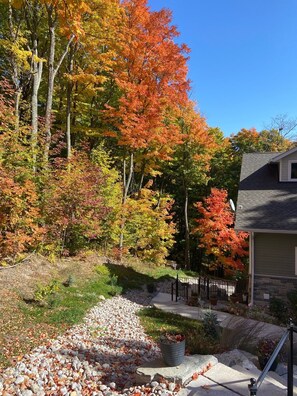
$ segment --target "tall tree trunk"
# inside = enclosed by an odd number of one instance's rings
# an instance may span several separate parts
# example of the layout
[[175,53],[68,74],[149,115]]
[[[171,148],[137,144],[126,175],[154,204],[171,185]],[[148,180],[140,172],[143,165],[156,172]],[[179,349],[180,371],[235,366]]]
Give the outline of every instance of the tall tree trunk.
[[37,154],[38,128],[38,94],[40,86],[43,70],[43,61],[45,60],[39,58],[38,47],[38,28],[40,24],[40,20],[42,16],[42,14],[38,0],[32,1],[25,1],[25,17],[28,31],[31,33],[31,43],[32,47],[30,50],[32,54],[31,59],[31,77],[33,81],[32,85],[31,108],[31,144],[32,166],[35,173],[36,170]]
[[[123,192],[122,205],[126,205],[125,204],[127,200],[129,190],[132,179],[134,168],[134,160],[133,153],[131,153],[130,158],[130,166],[128,178],[126,176],[126,161],[124,158],[123,169]],[[124,238],[124,231],[125,227],[126,219],[127,218],[123,217],[120,229],[119,248],[120,261],[122,258],[122,254]]]
[[184,206],[185,226],[185,267],[186,269],[190,269],[190,234],[189,229],[188,210],[188,189],[186,185],[185,186],[185,202]]
[[[70,159],[71,157],[71,107],[71,103],[73,86],[73,82],[71,81],[67,81],[67,96],[66,117],[66,131],[67,151],[67,158]],[[72,44],[71,46],[69,56],[69,60],[68,71],[70,75],[72,74],[73,70],[73,65],[74,59],[73,61],[74,52],[74,48]]]
[[35,38],[33,42],[32,59],[32,66],[33,82],[31,104],[31,125],[32,129],[31,136],[31,146],[32,154],[33,170],[36,171],[36,167],[37,153],[36,154],[38,135],[38,93],[41,81],[43,68],[43,61],[38,61],[38,56],[37,39]]
[[17,131],[19,130],[20,118],[20,103],[22,95],[22,88],[20,87],[16,90],[15,95],[15,130]]
[[48,84],[47,97],[45,117],[45,136],[44,159],[44,163],[46,167],[48,162],[49,151],[51,140],[51,124],[52,106],[54,87],[55,70],[54,69],[55,47],[55,19],[53,15],[54,9],[52,5],[47,7],[48,14],[49,36],[50,48],[49,46],[48,69]]
[[133,153],[131,153],[130,158],[130,166],[129,173],[127,181],[126,180],[126,176],[125,179],[124,189],[123,200],[123,204],[126,202],[128,194],[132,179],[134,168],[134,157]]
[[54,89],[54,81],[57,73],[68,51],[70,45],[74,38],[74,35],[71,36],[67,44],[66,48],[64,52],[61,56],[55,68],[55,57],[56,35],[55,31],[57,20],[57,16],[53,5],[48,5],[47,8],[48,17],[49,37],[49,43],[48,72],[48,84],[47,97],[45,117],[45,136],[44,159],[44,164],[46,168],[48,163],[49,152],[51,141],[51,136],[52,108]]

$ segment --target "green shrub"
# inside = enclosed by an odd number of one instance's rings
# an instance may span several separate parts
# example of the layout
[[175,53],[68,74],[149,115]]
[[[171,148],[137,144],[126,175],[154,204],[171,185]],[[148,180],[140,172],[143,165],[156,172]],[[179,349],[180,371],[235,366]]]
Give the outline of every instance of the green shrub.
[[204,314],[203,323],[203,329],[206,335],[215,340],[219,338],[218,329],[218,327],[219,323],[217,319],[217,315],[213,312],[209,311]]
[[106,276],[110,276],[110,271],[106,265],[100,265],[96,266],[96,271],[99,275]]
[[110,279],[109,284],[112,286],[116,286],[118,283],[118,276],[114,275],[112,275]]
[[121,294],[123,289],[122,287],[118,285],[118,276],[114,275],[113,274],[110,278],[109,282],[110,288],[109,293],[110,295],[115,296]]
[[43,301],[48,297],[59,291],[60,286],[58,281],[56,280],[52,280],[49,284],[45,285],[38,285],[36,290],[34,293],[34,300],[38,302],[42,302]]

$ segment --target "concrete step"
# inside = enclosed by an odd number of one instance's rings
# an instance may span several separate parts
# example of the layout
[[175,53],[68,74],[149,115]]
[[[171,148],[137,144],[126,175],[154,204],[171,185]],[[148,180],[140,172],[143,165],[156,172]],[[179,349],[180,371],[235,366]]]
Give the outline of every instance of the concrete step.
[[216,365],[218,362],[217,358],[211,355],[191,355],[189,356],[185,356],[183,363],[175,367],[171,367],[167,366],[161,358],[153,361],[146,362],[141,366],[137,368],[135,375],[135,382],[139,385],[145,384],[152,381],[160,381],[161,378],[165,379],[169,382],[173,382],[180,385],[185,386],[190,382],[193,377],[196,373],[200,373],[205,371],[209,367]]
[[[238,395],[245,396],[249,396],[248,385],[252,376],[250,374],[242,373],[220,363],[218,363],[202,375],[198,377],[198,379],[190,382],[187,387],[180,392],[179,396],[185,396],[189,395],[194,396],[202,395],[213,396]],[[266,380],[264,380],[257,394],[259,396],[279,396],[286,395],[286,390],[275,385]]]
[[[272,371],[268,371],[270,372],[266,375],[265,380],[282,389],[287,389],[287,387],[286,380],[278,375],[274,372]],[[251,369],[247,369],[242,367],[238,365],[232,366],[232,370],[233,369],[244,374],[248,374],[251,379],[253,377],[257,379],[260,376],[261,372],[259,369],[255,368]]]
[[[285,375],[279,375],[275,372],[270,370],[268,374],[265,378],[266,380],[270,382],[274,385],[279,387],[282,389],[287,389],[287,376]],[[238,365],[232,366],[232,368],[240,372],[248,374],[252,377],[256,378],[257,379],[261,373],[261,371],[255,368],[249,369],[244,368]],[[293,391],[294,395],[297,395],[297,383],[296,378],[293,378]]]
[[[270,372],[270,376],[279,382],[281,382],[287,389],[287,375],[285,375],[281,376],[274,372]],[[293,377],[293,391],[294,395],[297,395],[297,381],[296,377]]]
[[201,375],[198,379],[189,383],[187,387],[180,390],[177,396],[230,396],[234,396],[238,395],[238,394],[216,383]]

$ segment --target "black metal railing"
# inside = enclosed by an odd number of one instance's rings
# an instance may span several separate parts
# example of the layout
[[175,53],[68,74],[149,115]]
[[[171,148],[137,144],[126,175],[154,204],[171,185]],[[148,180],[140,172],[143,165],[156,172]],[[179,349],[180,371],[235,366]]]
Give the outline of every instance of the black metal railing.
[[248,387],[250,392],[250,396],[255,396],[270,369],[279,353],[283,347],[286,341],[289,340],[288,353],[288,362],[287,385],[287,396],[293,396],[293,370],[294,360],[293,341],[293,337],[294,333],[297,333],[297,328],[293,324],[290,319],[290,325],[286,331],[283,335],[271,356],[263,370],[257,380],[255,378],[251,378]]
[[175,296],[175,301],[177,302],[179,298],[185,298],[187,301],[189,297],[189,283],[187,282],[183,279],[179,279],[178,274],[177,275],[176,280],[171,283],[171,299],[173,302],[174,298],[174,294]]
[[202,298],[209,300],[211,295],[216,295],[219,299],[224,300],[228,300],[229,296],[235,292],[236,288],[236,281],[220,279],[216,279],[207,277],[200,276],[196,278],[181,278],[177,275],[176,279],[172,282],[171,287],[171,294],[172,300],[178,301],[179,298],[183,298],[188,299],[190,292]]

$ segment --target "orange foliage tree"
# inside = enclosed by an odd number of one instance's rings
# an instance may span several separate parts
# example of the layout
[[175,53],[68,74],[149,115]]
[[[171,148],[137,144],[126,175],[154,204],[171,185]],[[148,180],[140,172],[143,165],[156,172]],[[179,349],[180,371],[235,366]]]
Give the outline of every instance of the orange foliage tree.
[[[190,268],[190,233],[189,208],[191,209],[192,205],[197,199],[197,188],[208,183],[210,166],[209,165],[210,159],[216,145],[212,136],[208,131],[208,127],[204,118],[196,111],[194,102],[188,101],[184,106],[180,108],[177,114],[178,119],[178,123],[182,137],[182,143],[176,146],[173,158],[169,163],[165,165],[165,175],[167,171],[170,178],[170,182],[175,184],[175,193],[179,190],[181,194],[175,194],[176,198],[177,204],[183,206],[184,224],[179,219],[179,223],[184,230],[184,235],[185,243],[184,250],[185,254],[184,258],[185,268]],[[192,199],[195,194],[195,201]]]
[[[123,154],[123,204],[126,203],[135,168],[140,174],[140,180],[138,189],[141,189],[144,176],[155,171],[157,160],[168,160],[172,154],[174,147],[182,142],[182,135],[176,121],[176,114],[174,110],[186,102],[189,85],[187,77],[186,55],[189,49],[185,46],[176,44],[174,40],[178,35],[176,28],[171,25],[171,13],[167,10],[162,10],[158,12],[151,12],[147,4],[147,0],[125,0],[121,3],[124,10],[123,34],[125,41],[118,50],[118,57],[113,76],[119,90],[120,96],[116,104],[106,106],[105,118],[108,124],[106,135],[114,138],[119,146],[124,147]],[[121,225],[120,250],[123,246],[123,232],[125,225],[125,217]],[[129,171],[126,166],[126,158],[130,156]]]
[[36,186],[30,178],[30,174],[26,168],[27,163],[23,139],[26,131],[15,130],[15,123],[13,101],[14,92],[6,80],[0,81],[0,195],[0,257],[3,258],[9,256],[14,257],[19,253],[35,248],[41,242],[43,235],[43,229],[41,225],[41,215],[39,209],[39,202],[36,190]]
[[109,130],[108,135],[116,137],[119,145],[125,146],[133,150],[137,149],[146,150],[147,154],[167,156],[168,148],[180,141],[180,135],[178,127],[172,122],[169,108],[180,105],[186,100],[189,87],[185,53],[189,52],[186,46],[180,46],[174,43],[174,39],[178,34],[175,28],[170,25],[171,15],[168,10],[162,10],[158,12],[151,12],[147,5],[147,0],[126,0],[122,2],[125,12],[125,23],[124,30],[125,44],[120,48],[114,77],[119,88],[122,93],[117,106],[109,107],[106,115],[112,122],[113,128]]
[[18,179],[17,175],[2,166],[0,166],[0,255],[1,258],[9,256],[14,257],[18,254],[34,248],[41,242],[44,232],[44,228],[40,225],[41,221],[41,215],[39,209],[39,204],[35,186],[33,182],[29,180],[22,181]]
[[195,203],[201,218],[197,219],[198,227],[194,230],[200,234],[200,247],[204,248],[207,255],[216,260],[215,267],[223,266],[225,268],[240,270],[244,269],[243,259],[248,255],[248,233],[242,232],[236,232],[233,227],[234,225],[234,215],[230,208],[227,198],[227,191],[213,188],[209,197],[205,198],[203,202]]

